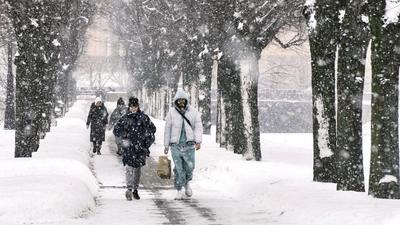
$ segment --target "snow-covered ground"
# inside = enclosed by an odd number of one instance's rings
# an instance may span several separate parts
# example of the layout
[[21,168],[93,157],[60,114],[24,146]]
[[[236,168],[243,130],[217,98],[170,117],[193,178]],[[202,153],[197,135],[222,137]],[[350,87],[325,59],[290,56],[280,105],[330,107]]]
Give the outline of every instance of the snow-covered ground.
[[[31,158],[13,159],[14,139],[13,132],[0,130],[0,224],[66,224],[92,224],[100,225],[184,223],[189,224],[275,224],[289,225],[293,224],[326,225],[340,224],[385,225],[399,225],[400,215],[397,211],[400,207],[400,201],[375,199],[363,193],[337,191],[334,184],[312,183],[312,134],[261,134],[263,160],[262,162],[246,161],[239,156],[218,147],[214,134],[204,136],[204,142],[201,150],[196,153],[196,167],[192,186],[194,193],[193,200],[188,202],[174,201],[174,190],[169,185],[161,187],[145,185],[139,190],[142,200],[129,202],[124,198],[124,170],[118,158],[114,153],[115,148],[111,132],[107,132],[107,142],[103,144],[102,156],[90,154],[89,132],[86,128],[85,123],[89,103],[85,101],[78,101],[64,119],[59,119],[58,123],[41,143],[39,151]],[[162,152],[163,121],[154,120],[157,127],[156,142],[151,149],[151,156],[156,160]],[[369,135],[366,131],[364,144],[366,153],[369,151]],[[115,103],[107,103],[109,113],[114,108]],[[177,215],[181,216],[184,220],[173,219]],[[369,156],[365,155],[366,169]]]

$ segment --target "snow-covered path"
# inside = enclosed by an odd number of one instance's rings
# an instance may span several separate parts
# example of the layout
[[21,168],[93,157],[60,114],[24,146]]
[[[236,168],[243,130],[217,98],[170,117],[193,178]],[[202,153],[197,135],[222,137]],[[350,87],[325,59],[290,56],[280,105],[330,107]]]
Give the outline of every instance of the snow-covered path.
[[[263,210],[257,211],[242,212],[236,215],[242,215],[241,222],[237,221],[232,215],[240,208],[241,201],[230,198],[223,198],[215,199],[215,193],[206,194],[198,198],[195,196],[189,200],[179,201],[173,200],[175,192],[172,186],[172,180],[161,180],[156,175],[156,163],[154,158],[150,157],[146,166],[143,168],[140,189],[139,187],[140,200],[126,201],[124,194],[125,192],[124,169],[120,160],[116,154],[116,149],[112,135],[108,132],[106,144],[103,146],[102,155],[93,155],[94,171],[100,183],[101,187],[98,202],[98,207],[88,216],[77,220],[72,224],[102,224],[106,225],[129,224],[194,224],[198,225],[207,224],[242,224],[245,220],[247,224],[265,224],[271,221],[270,214]],[[151,151],[157,153],[161,152],[162,146],[157,143],[152,147]],[[219,209],[225,212],[231,212],[226,215],[217,215],[214,209]]]
[[[71,224],[91,224],[95,225],[104,224],[116,225],[141,224],[162,224],[169,221],[161,215],[157,213],[157,207],[153,200],[152,193],[148,190],[140,190],[141,200],[137,201],[126,201],[124,194],[125,192],[124,168],[120,162],[116,154],[112,135],[108,133],[106,143],[103,144],[102,151],[102,155],[92,155],[93,171],[98,180],[100,186],[100,190],[97,199],[97,206],[94,211],[86,216],[67,222]],[[144,216],[151,214],[153,216]]]
[[[125,198],[125,175],[121,160],[116,153],[116,146],[114,142],[114,138],[111,131],[107,131],[106,140],[102,147],[101,155],[90,154],[93,162],[92,170],[99,183],[100,189],[97,201],[98,207],[92,212],[85,216],[66,222],[66,224],[91,224],[96,225],[103,224],[105,225],[144,224],[219,224],[212,210],[203,206],[199,200],[193,199],[182,201],[172,200],[175,193],[173,187],[172,180],[162,180],[156,176],[156,161],[151,157],[149,158],[146,166],[142,168],[141,184],[139,190],[140,200],[127,201]],[[157,143],[152,146],[151,151],[159,152],[163,147]],[[160,126],[157,131],[160,131]]]

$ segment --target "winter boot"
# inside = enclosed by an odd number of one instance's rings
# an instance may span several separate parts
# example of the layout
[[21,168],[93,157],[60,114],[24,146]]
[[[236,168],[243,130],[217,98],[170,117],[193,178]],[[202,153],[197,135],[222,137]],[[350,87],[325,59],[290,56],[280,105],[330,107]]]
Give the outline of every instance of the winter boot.
[[125,192],[125,196],[128,201],[131,201],[133,197],[133,194],[131,189],[129,189]]
[[133,194],[133,198],[137,200],[138,200],[140,199],[140,195],[139,197],[137,189],[134,189]]
[[116,153],[117,153],[117,155],[121,156],[122,154],[121,147],[119,144],[117,148],[118,148],[118,149]]
[[188,181],[185,186],[185,194],[187,197],[191,197],[193,193],[189,183]]
[[99,149],[97,152],[97,155],[101,155],[101,153]]
[[177,194],[175,198],[173,199],[178,200],[184,200],[186,197],[185,192],[184,194],[183,190],[177,190]]

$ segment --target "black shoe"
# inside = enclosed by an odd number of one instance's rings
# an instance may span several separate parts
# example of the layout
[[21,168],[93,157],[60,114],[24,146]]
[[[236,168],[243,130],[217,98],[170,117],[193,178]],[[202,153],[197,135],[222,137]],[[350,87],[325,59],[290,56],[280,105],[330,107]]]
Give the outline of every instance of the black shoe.
[[140,198],[140,195],[139,197],[138,192],[136,188],[133,192],[133,198],[137,200],[141,199]]
[[93,147],[93,153],[96,153],[97,151],[96,147]]
[[99,151],[97,151],[97,155],[101,155],[101,152]]

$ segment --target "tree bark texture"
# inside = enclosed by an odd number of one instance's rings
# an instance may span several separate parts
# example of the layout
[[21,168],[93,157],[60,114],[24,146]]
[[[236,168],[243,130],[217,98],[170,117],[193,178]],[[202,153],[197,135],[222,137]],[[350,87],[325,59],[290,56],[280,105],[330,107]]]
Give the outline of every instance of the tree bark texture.
[[11,41],[10,40],[7,46],[7,65],[8,63],[7,74],[6,95],[6,105],[5,112],[4,129],[11,130],[11,129],[15,129],[15,106],[14,102],[15,100],[14,85],[13,64],[13,45]]
[[369,40],[369,33],[368,24],[362,21],[363,11],[365,4],[364,0],[349,1],[345,7],[345,15],[341,25],[341,31],[338,54],[337,93],[337,140],[336,142],[338,170],[337,175],[337,190],[365,191],[364,180],[362,143],[362,106],[365,71],[366,54]]
[[372,71],[372,82],[371,137],[371,159],[369,185],[369,194],[378,198],[382,198],[399,199],[399,160],[398,127],[398,101],[399,69],[399,60],[398,55],[394,52],[399,43],[399,35],[400,28],[398,23],[393,23],[385,25],[382,18],[385,12],[385,0],[369,1],[370,13],[370,24],[372,36],[372,47],[371,51]]
[[[316,1],[314,6],[306,8],[304,12],[309,24],[316,23],[316,26],[309,25],[310,28],[309,37],[311,57],[312,81],[313,122],[313,147],[314,155],[313,180],[321,182],[336,182],[336,161],[335,157],[336,149],[336,120],[335,116],[336,112],[335,101],[335,58],[337,43],[338,11],[337,2],[326,0]],[[315,18],[310,17],[314,11]]]

